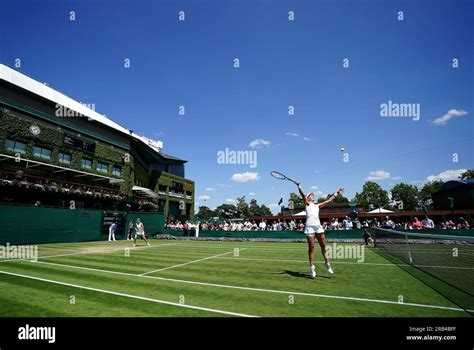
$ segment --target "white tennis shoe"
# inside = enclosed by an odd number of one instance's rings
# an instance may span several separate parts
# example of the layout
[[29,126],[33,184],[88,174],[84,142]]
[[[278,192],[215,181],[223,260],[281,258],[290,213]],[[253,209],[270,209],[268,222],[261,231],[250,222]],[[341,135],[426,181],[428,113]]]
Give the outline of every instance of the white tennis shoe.
[[314,265],[312,265],[310,269],[310,275],[312,279],[315,279],[316,277],[316,270]]
[[325,263],[327,270],[330,274],[334,274],[334,272],[330,263],[328,262],[329,263]]

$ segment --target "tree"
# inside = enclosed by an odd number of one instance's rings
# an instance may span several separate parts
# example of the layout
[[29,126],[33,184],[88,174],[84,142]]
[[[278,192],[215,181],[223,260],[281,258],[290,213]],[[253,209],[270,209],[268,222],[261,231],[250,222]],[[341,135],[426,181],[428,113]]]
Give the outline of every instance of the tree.
[[[338,194],[335,199],[332,203],[335,204],[344,204],[349,203],[349,199],[340,194]],[[321,203],[329,199],[332,195],[333,194],[330,194],[326,196],[322,196],[317,199],[317,203]]]
[[262,204],[260,207],[260,212],[261,214],[259,215],[266,216],[272,216],[272,212],[271,211],[266,205]]
[[425,184],[421,190],[419,196],[421,200],[431,199],[431,195],[439,190],[443,183],[441,180],[435,180],[437,181],[432,181]]
[[239,214],[239,217],[246,217],[250,215],[250,211],[249,206],[246,202],[245,200],[245,196],[243,196],[237,198],[237,203],[236,207]]
[[470,169],[472,170],[467,170],[461,174],[460,173],[460,178],[461,180],[470,179],[474,179],[474,169]]
[[258,204],[256,199],[252,199],[250,202],[249,208],[249,212],[250,216],[259,216],[260,214],[261,209],[259,205]]
[[217,207],[216,206],[215,212],[216,216],[217,216],[224,219],[229,219],[238,217],[238,211],[235,205],[233,204],[223,204]]
[[392,200],[399,202],[402,201],[402,207],[399,209],[406,210],[414,210],[418,207],[419,201],[419,192],[417,187],[403,183],[396,184],[391,190],[392,196]]
[[290,192],[290,197],[288,201],[288,205],[289,209],[292,209],[304,207],[303,200],[300,196],[293,192],[291,194]]
[[349,199],[340,194],[338,194],[335,199],[334,202],[335,203],[349,203]]
[[381,186],[374,182],[366,181],[364,185],[361,193],[356,193],[355,198],[358,204],[362,205],[366,211],[371,209],[371,205],[375,207],[374,209],[378,207],[387,207],[389,204],[389,200],[388,193]]
[[327,197],[323,196],[318,198],[317,203],[321,203],[327,200]]
[[197,215],[196,213],[196,217],[202,219],[207,220],[215,216],[215,214],[209,207],[205,206],[200,206]]
[[257,201],[253,198],[250,202],[249,209],[249,216],[272,216],[271,210],[266,206],[262,204],[263,205],[258,205]]

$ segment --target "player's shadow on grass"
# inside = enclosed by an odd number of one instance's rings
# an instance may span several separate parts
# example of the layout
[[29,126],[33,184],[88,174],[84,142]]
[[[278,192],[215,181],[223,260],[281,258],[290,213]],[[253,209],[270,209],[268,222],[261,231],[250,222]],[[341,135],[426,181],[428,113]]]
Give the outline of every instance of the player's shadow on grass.
[[[285,270],[281,273],[283,274],[287,274],[293,277],[304,278],[308,279],[312,279],[309,273],[305,273],[294,271]],[[318,275],[316,278],[318,279],[321,278],[330,278],[330,277]]]

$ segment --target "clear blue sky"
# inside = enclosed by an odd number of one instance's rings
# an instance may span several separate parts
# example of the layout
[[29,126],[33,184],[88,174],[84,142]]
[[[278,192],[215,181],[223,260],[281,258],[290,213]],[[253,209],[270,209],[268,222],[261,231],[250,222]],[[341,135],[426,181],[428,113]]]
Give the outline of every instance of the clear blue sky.
[[[373,171],[377,182],[387,190],[400,181],[419,185],[431,176],[447,179],[456,176],[460,169],[473,168],[473,39],[474,7],[472,1],[216,1],[58,1],[20,1],[3,2],[0,14],[0,62],[14,67],[16,57],[21,59],[21,71],[80,101],[95,104],[96,110],[124,126],[148,137],[164,141],[164,152],[189,160],[185,175],[196,182],[196,202],[212,207],[242,195],[265,204],[276,204],[282,195],[286,199],[295,186],[270,178],[269,171],[276,169],[301,180],[306,190],[315,185],[325,195],[344,185],[348,197],[353,197]],[[397,103],[420,103],[421,115],[419,122],[408,118],[381,118],[380,105],[390,100]],[[257,150],[257,165],[217,165],[217,152],[226,148],[237,151]],[[257,181],[235,182],[232,175],[257,172]],[[270,142],[258,150],[248,145],[257,138]],[[442,125],[433,124],[434,120],[446,114],[448,121]],[[178,21],[179,10],[185,10],[186,21]],[[233,68],[233,58],[240,58],[240,69]],[[452,58],[459,58],[459,68],[452,69]],[[342,146],[349,155],[349,162],[343,162]],[[185,105],[185,117],[178,114],[179,105]],[[295,21],[289,21],[287,13],[295,10]],[[131,68],[124,68],[124,58],[131,59]],[[289,105],[295,106],[295,116],[288,115]],[[69,11],[75,11],[76,21],[69,21]],[[398,11],[404,11],[404,21],[397,20]],[[348,57],[350,66],[346,70],[341,64]],[[453,152],[458,154],[458,162],[453,162]]]

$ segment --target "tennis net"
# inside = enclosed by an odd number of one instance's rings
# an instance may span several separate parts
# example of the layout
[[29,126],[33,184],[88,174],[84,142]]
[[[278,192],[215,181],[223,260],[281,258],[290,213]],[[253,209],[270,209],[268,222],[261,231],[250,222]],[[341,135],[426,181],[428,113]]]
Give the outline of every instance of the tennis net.
[[462,299],[461,306],[470,308],[474,306],[474,238],[465,236],[439,235],[420,233],[405,232],[388,229],[378,228],[374,228],[374,237],[376,249],[381,253],[393,257],[397,265],[415,268],[460,291],[464,295],[456,294]]

